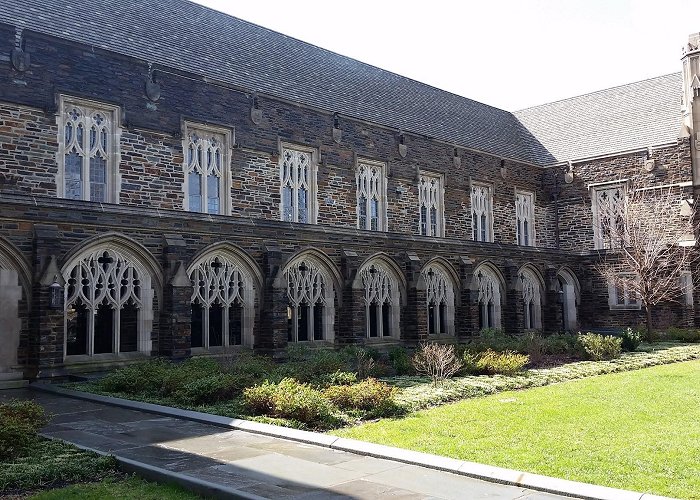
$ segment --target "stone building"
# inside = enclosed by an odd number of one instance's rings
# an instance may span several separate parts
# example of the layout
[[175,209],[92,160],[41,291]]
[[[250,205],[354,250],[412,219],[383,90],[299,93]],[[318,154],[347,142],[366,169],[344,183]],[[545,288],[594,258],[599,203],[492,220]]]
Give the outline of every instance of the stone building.
[[[601,245],[595,226],[597,196],[623,196],[628,179],[650,187],[672,185],[691,194],[698,177],[698,35],[693,36],[684,57],[682,72],[512,113],[466,99],[182,0],[168,0],[168,10],[133,0],[78,0],[69,7],[54,0],[5,0],[0,17],[0,381],[16,377],[51,377],[154,355],[180,357],[246,347],[279,356],[290,343],[304,342],[316,346],[413,344],[425,338],[457,342],[484,328],[501,328],[513,334],[534,328],[545,332],[635,324],[644,316],[636,299],[612,289],[591,271]],[[659,322],[695,324],[692,292],[680,304],[659,310]]]

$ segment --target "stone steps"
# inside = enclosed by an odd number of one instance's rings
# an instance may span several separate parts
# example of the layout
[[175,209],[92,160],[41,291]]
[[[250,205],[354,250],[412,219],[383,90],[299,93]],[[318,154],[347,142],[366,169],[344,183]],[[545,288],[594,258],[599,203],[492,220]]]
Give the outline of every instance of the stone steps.
[[21,372],[0,372],[0,390],[9,389],[15,389],[27,387],[29,383],[28,380],[23,379],[23,376]]

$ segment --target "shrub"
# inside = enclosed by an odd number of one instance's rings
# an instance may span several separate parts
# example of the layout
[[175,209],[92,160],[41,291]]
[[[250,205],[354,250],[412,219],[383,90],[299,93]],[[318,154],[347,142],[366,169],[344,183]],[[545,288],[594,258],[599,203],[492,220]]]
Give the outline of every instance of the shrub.
[[389,362],[396,375],[408,375],[412,373],[413,369],[408,351],[404,348],[400,347],[393,347],[389,352]]
[[371,355],[369,351],[365,349],[358,349],[356,353],[356,357],[355,361],[358,375],[359,378],[363,379],[368,377],[373,374],[375,367],[375,359]]
[[247,407],[256,414],[264,414],[270,416],[291,419],[308,424],[313,424],[326,427],[338,423],[334,413],[335,408],[323,396],[321,392],[292,378],[285,378],[277,384],[267,382],[259,386],[249,388],[244,391],[244,400]]
[[540,333],[532,331],[526,332],[521,340],[521,344],[518,351],[528,355],[531,360],[540,360],[546,352],[546,343]]
[[622,348],[622,338],[612,336],[612,335],[605,336],[589,332],[585,334],[579,334],[579,341],[589,358],[593,360],[608,360],[620,357]]
[[318,381],[320,386],[335,386],[337,385],[342,386],[351,385],[357,383],[358,378],[356,372],[350,372],[337,370],[336,372],[320,377]]
[[161,394],[165,396],[173,396],[187,385],[196,380],[216,375],[221,373],[221,367],[215,359],[203,358],[192,358],[180,363],[168,363],[168,368],[163,379],[160,390]]
[[393,399],[397,389],[373,378],[369,378],[356,384],[341,386],[331,386],[324,392],[324,396],[332,403],[338,407],[345,410],[359,410],[371,413],[372,416],[387,416],[396,414],[399,409]]
[[641,343],[642,335],[639,331],[635,330],[629,327],[623,331],[621,338],[622,338],[622,342],[621,347],[623,351],[631,352],[636,351],[640,344]]
[[105,390],[111,392],[120,392],[128,394],[158,393],[171,367],[171,363],[160,359],[155,359],[125,366],[114,371],[105,376],[100,382],[101,387]]
[[492,350],[488,350],[479,354],[476,363],[476,368],[480,373],[512,375],[522,370],[525,365],[529,362],[529,356],[512,351],[497,352]]
[[343,354],[337,351],[329,349],[318,349],[312,350],[305,346],[291,346],[288,351],[288,362],[278,368],[276,373],[283,374],[282,378],[291,377],[303,382],[314,382],[323,377],[337,371],[342,371],[348,369],[348,364]]
[[224,400],[230,399],[240,394],[246,386],[254,385],[255,381],[252,377],[226,373],[216,374],[193,380],[176,390],[172,397],[183,403],[191,403],[196,405],[209,404]]
[[552,355],[569,355],[577,357],[583,357],[584,353],[578,341],[577,335],[566,333],[558,333],[543,338],[544,348],[545,354]]
[[679,328],[671,327],[666,330],[666,335],[667,339],[672,340],[677,340],[683,342],[693,343],[700,342],[700,330],[694,329]]
[[456,357],[454,346],[434,343],[422,343],[412,358],[412,363],[417,372],[431,377],[434,385],[436,385],[459,371],[462,366],[462,362]]
[[255,355],[249,352],[244,351],[233,356],[224,368],[226,372],[240,375],[259,380],[262,380],[277,370],[277,366],[271,357]]
[[522,349],[522,344],[521,339],[505,334],[502,330],[496,329],[488,328],[480,331],[479,336],[471,340],[468,345],[468,349],[475,352],[481,352],[489,350],[501,351],[510,350],[516,351]]
[[38,439],[37,433],[47,422],[47,418],[43,409],[40,405],[30,401],[11,401],[7,403],[0,404],[0,460],[10,459],[24,454]]

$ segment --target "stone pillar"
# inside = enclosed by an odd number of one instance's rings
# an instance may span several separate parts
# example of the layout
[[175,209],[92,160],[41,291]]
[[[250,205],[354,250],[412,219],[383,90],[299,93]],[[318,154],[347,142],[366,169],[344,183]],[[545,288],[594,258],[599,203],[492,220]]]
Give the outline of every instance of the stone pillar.
[[547,266],[544,273],[545,288],[542,295],[542,326],[544,333],[550,334],[559,332],[563,330],[563,316],[562,312],[563,300],[563,291],[560,291],[557,276],[557,269],[553,266]]
[[288,341],[288,307],[287,284],[282,273],[283,269],[282,254],[277,244],[272,243],[265,246],[264,262],[265,286],[263,293],[264,303],[261,315],[261,330],[256,337],[255,345],[257,349],[278,358],[284,357]]
[[341,266],[344,280],[342,292],[343,302],[342,310],[337,312],[336,316],[339,320],[338,336],[336,341],[337,345],[362,344],[366,339],[366,323],[365,290],[358,272],[361,261],[357,253],[351,250],[344,250],[341,259]]
[[524,333],[522,288],[518,274],[518,268],[513,261],[508,260],[505,264],[504,269],[504,275],[506,288],[505,295],[502,307],[502,322],[503,330],[508,334],[515,335]]
[[18,272],[14,269],[0,269],[0,389],[21,386],[18,382],[24,377],[18,366],[18,351],[20,340],[21,321],[19,317],[19,302],[22,296],[22,288],[18,282]]
[[401,338],[406,341],[409,345],[417,345],[419,342],[428,340],[427,307],[427,296],[426,283],[421,273],[421,261],[415,253],[409,252],[405,256],[405,262],[404,266],[406,278],[408,285],[406,306]]
[[165,265],[164,274],[168,277],[163,290],[163,304],[160,305],[161,311],[160,333],[158,337],[158,344],[154,352],[177,359],[185,358],[191,356],[191,307],[192,285],[186,271],[186,266],[188,261],[187,246],[181,235],[164,235],[164,251]]
[[461,340],[473,336],[478,333],[478,290],[473,290],[473,272],[474,268],[473,261],[466,256],[460,257],[459,272],[460,281],[456,299],[455,322],[455,334]]
[[36,224],[35,228],[34,241],[35,250],[34,261],[34,268],[41,270],[37,280],[33,284],[32,300],[33,299],[30,330],[30,359],[36,362],[37,372],[37,378],[47,378],[65,375],[66,373],[63,367],[64,357],[64,339],[65,335],[64,318],[64,305],[54,309],[51,308],[51,296],[50,287],[55,279],[63,288],[65,284],[58,265],[56,254],[61,248],[60,236],[58,229],[55,225],[44,225]]

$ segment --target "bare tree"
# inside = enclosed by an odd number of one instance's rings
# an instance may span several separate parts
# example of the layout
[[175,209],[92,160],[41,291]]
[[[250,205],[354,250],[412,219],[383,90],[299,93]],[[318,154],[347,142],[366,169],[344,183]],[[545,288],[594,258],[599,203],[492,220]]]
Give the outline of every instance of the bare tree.
[[596,268],[603,278],[621,293],[640,301],[645,308],[647,334],[653,332],[652,309],[663,302],[678,302],[682,292],[681,283],[682,272],[690,270],[691,262],[696,258],[695,237],[698,228],[692,202],[686,201],[687,194],[680,189],[665,188],[661,189],[631,189],[627,192],[611,190],[596,195],[598,241],[606,250]]
[[447,378],[451,377],[461,369],[462,363],[457,356],[453,345],[433,343],[421,343],[411,360],[414,367],[419,374],[430,376],[435,387]]

